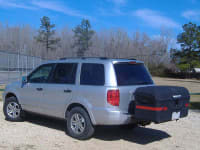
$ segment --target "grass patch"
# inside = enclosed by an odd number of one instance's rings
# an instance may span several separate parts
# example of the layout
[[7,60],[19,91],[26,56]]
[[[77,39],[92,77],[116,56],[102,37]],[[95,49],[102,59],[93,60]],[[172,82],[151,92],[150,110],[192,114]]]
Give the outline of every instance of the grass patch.
[[200,95],[200,93],[190,93],[190,95]]
[[6,85],[0,85],[0,101],[2,101],[2,96],[5,86]]
[[0,101],[2,101],[2,93],[4,92],[0,92]]
[[0,101],[2,101],[2,92],[0,92]]

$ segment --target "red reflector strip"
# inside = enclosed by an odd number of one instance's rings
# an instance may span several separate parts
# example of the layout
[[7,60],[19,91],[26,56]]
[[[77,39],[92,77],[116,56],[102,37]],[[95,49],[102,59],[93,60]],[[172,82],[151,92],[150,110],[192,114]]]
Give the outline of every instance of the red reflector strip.
[[166,107],[150,107],[146,106],[136,105],[136,109],[141,109],[155,111],[166,111],[169,109]]
[[185,107],[188,107],[190,105],[187,103],[186,102]]

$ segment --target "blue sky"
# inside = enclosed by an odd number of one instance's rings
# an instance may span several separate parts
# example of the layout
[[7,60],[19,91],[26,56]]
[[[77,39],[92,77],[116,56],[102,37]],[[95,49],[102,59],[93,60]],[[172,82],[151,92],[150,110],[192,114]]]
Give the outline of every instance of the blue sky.
[[98,30],[110,28],[121,28],[129,32],[137,31],[145,32],[152,36],[159,34],[162,27],[169,28],[175,35],[181,32],[181,28],[182,24],[187,23],[191,21],[195,23],[200,24],[200,1],[196,0],[0,0],[0,22],[5,22],[11,25],[29,24],[34,27],[38,28],[40,24],[40,18],[43,16],[48,16],[51,18],[52,22],[56,24],[57,28],[61,28],[64,26],[68,26],[72,29],[75,25],[79,24],[82,18],[88,18],[91,22],[93,28],[98,31]]

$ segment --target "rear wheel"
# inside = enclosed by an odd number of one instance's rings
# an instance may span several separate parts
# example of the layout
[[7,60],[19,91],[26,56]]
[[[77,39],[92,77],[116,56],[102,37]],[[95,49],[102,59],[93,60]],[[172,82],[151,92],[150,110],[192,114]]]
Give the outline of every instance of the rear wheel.
[[94,126],[92,124],[89,116],[87,112],[81,107],[73,107],[68,114],[67,119],[67,133],[72,137],[81,140],[89,139],[93,134],[95,130],[94,131]]
[[24,112],[23,112],[21,107],[16,98],[17,97],[10,97],[6,99],[4,103],[3,110],[6,120],[11,121],[21,121],[24,119],[22,119],[24,116]]

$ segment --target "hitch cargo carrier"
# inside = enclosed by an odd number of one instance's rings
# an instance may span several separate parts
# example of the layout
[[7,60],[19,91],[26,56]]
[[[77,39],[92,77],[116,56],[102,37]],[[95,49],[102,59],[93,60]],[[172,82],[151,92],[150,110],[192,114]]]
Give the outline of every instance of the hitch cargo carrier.
[[169,121],[173,120],[177,120],[180,118],[186,117],[188,114],[188,108],[190,96],[188,91],[187,89],[183,87],[169,86],[150,86],[146,87],[141,87],[137,89],[136,90],[134,94],[135,98],[135,100],[134,117],[138,120],[151,121],[156,123],[160,123]]

